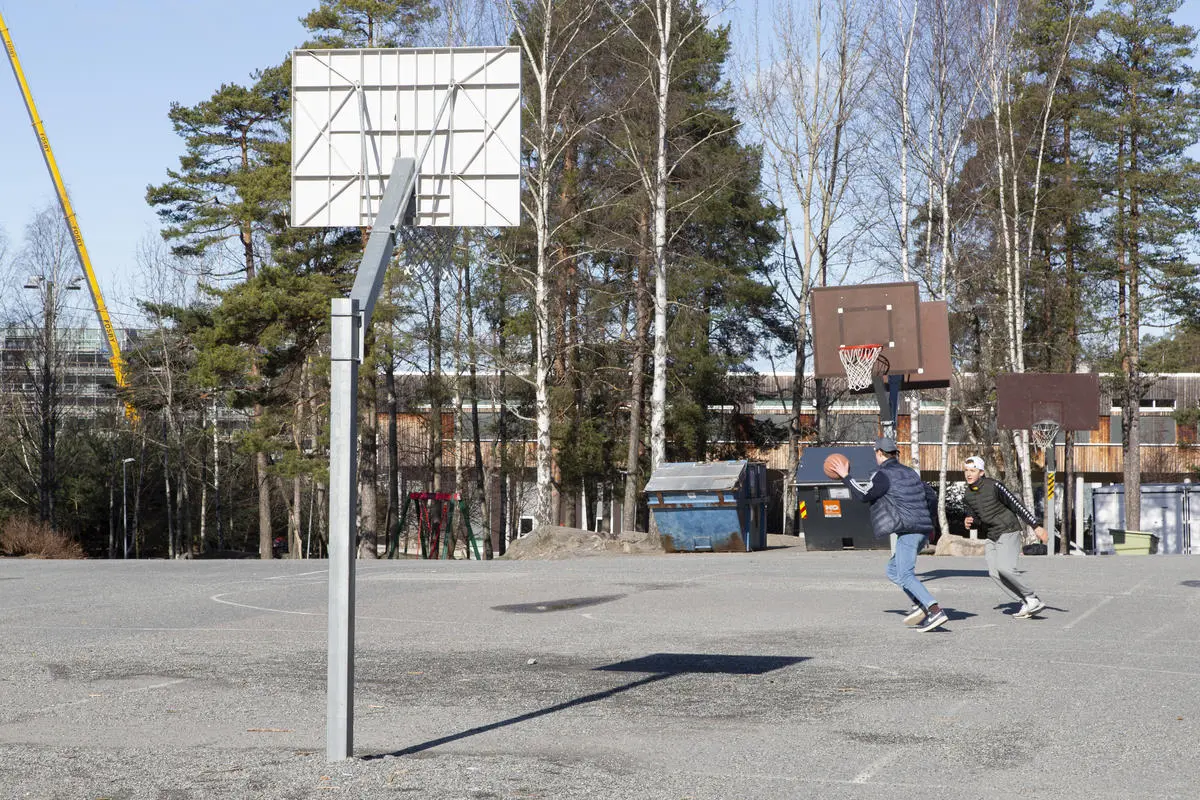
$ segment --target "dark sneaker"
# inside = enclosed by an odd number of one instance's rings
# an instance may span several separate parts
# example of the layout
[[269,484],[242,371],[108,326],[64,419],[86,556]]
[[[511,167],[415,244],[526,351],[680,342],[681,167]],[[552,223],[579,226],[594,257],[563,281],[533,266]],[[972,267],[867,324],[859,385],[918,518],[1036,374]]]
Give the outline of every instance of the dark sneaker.
[[1025,599],[1022,606],[1014,616],[1023,619],[1030,618],[1045,608],[1045,603],[1039,599],[1036,595],[1031,595]]
[[948,621],[948,617],[944,611],[940,611],[927,617],[921,624],[917,625],[914,629],[921,632],[931,631],[943,625]]
[[919,624],[926,616],[927,612],[920,605],[914,605],[907,614],[904,619],[904,624],[911,626]]

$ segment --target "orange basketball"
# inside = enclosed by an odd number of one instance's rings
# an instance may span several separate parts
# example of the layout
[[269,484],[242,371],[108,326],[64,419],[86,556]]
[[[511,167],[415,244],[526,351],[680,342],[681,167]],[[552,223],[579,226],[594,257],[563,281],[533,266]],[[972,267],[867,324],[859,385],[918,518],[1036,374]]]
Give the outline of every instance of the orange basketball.
[[824,461],[823,469],[826,476],[832,479],[840,480],[840,475],[835,471],[835,467],[839,468],[843,471],[848,472],[849,466],[849,461],[847,457],[840,453],[831,453]]

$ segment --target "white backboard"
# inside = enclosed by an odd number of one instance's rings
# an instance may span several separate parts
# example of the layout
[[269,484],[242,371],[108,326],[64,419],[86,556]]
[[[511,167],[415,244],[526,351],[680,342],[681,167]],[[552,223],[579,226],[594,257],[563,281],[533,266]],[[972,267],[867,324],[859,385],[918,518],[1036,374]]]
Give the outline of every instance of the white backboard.
[[516,226],[520,220],[520,55],[516,47],[293,50],[292,107],[292,225],[299,227],[371,227],[396,156],[411,157],[417,161],[415,226]]

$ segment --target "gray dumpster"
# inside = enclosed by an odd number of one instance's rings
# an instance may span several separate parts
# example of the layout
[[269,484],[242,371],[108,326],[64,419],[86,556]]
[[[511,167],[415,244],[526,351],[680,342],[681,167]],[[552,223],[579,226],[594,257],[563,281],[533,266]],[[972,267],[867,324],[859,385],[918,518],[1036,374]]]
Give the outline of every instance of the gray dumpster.
[[871,525],[868,505],[851,497],[850,491],[839,480],[827,478],[822,468],[826,457],[834,452],[844,454],[850,460],[850,476],[864,480],[879,468],[871,446],[848,447],[806,447],[802,452],[796,475],[800,528],[803,533],[807,550],[838,550],[849,549],[890,550],[890,537],[876,538]]
[[740,460],[716,462],[682,462],[661,464],[651,477],[644,490],[665,551],[748,551],[766,549],[766,531],[767,480],[765,464]]
[[[1152,534],[1156,539],[1156,548],[1152,551],[1161,554],[1186,554],[1200,552],[1200,542],[1194,541],[1200,514],[1200,486],[1193,484],[1142,484],[1141,489],[1141,531],[1125,531],[1125,487],[1119,484],[1094,488],[1092,496],[1092,511],[1095,553],[1102,554],[1133,552],[1133,544],[1142,542],[1136,536],[1131,540],[1129,535],[1143,533]],[[1124,541],[1114,542],[1114,531],[1128,535],[1115,537]]]

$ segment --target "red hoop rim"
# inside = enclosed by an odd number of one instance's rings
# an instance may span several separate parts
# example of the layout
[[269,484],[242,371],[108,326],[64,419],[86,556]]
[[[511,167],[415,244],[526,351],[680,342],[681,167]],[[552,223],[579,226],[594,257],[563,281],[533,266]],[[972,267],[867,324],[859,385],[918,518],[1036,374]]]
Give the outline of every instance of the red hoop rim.
[[883,344],[861,344],[859,345],[847,345],[839,346],[838,350],[841,351],[849,350],[868,349],[876,348],[883,349]]

